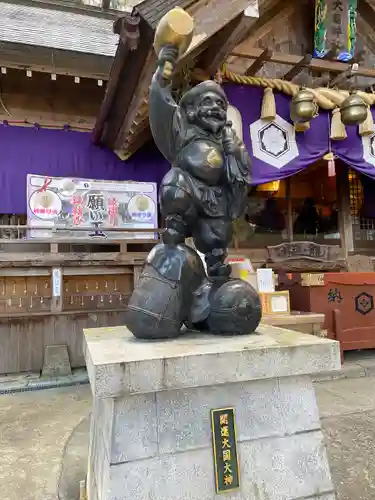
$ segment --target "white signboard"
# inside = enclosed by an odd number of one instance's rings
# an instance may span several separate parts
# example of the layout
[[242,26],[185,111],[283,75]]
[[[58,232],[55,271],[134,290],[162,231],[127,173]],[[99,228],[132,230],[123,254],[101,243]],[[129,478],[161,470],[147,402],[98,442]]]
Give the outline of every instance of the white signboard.
[[266,269],[257,269],[257,277],[258,291],[261,293],[270,293],[275,291],[275,288],[273,276],[273,270],[268,268],[269,269],[265,268]]
[[[72,237],[76,239],[97,236],[114,239],[133,239],[137,238],[146,239],[154,239],[156,233],[133,233],[126,231],[105,231],[105,228],[123,229],[156,229],[158,217],[157,206],[157,187],[155,183],[148,183],[125,181],[124,182],[71,178],[48,177],[36,175],[27,175],[28,225],[34,227],[47,228],[31,230],[29,236],[33,238],[47,238],[53,236]],[[82,228],[93,228],[85,231],[72,230]],[[52,228],[59,227],[59,232],[53,233]]]
[[61,285],[62,273],[60,268],[54,268],[52,272],[52,288],[53,296],[56,297],[60,297],[61,295]]

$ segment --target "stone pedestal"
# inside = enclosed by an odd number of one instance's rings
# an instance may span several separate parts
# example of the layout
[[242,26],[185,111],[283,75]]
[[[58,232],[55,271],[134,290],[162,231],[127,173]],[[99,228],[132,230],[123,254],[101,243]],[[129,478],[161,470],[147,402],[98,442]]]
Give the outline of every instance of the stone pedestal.
[[[85,353],[94,402],[91,426],[88,474],[88,500],[212,500],[220,497],[229,500],[335,500],[314,391],[310,375],[340,369],[339,346],[336,342],[263,324],[254,335],[229,338],[188,334],[176,340],[159,342],[143,342],[135,339],[125,327],[91,329],[85,331]],[[235,408],[240,476],[240,489],[219,495],[215,494],[215,481],[211,425],[211,409]]]

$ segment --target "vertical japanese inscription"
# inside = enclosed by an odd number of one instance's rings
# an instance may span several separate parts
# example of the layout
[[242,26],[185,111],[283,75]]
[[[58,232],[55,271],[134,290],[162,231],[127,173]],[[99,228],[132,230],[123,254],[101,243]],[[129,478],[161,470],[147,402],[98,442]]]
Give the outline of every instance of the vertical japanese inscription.
[[225,408],[211,410],[212,433],[213,443],[213,448],[215,475],[215,481],[216,493],[230,491],[239,488],[240,484],[236,437],[235,413],[233,408]]
[[314,51],[314,57],[324,57],[332,48],[337,47],[339,50],[336,58],[341,61],[348,62],[354,57],[357,31],[356,24],[358,0],[315,0],[315,18]]

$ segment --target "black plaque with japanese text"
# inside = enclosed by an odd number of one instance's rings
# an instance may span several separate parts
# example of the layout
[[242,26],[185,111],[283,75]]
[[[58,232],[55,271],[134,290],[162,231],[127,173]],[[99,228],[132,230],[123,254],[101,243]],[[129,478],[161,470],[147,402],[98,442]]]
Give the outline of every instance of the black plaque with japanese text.
[[233,408],[225,408],[211,410],[212,433],[213,443],[213,448],[215,475],[215,481],[216,493],[227,492],[239,488],[240,484],[239,468],[238,461],[236,436],[235,413]]

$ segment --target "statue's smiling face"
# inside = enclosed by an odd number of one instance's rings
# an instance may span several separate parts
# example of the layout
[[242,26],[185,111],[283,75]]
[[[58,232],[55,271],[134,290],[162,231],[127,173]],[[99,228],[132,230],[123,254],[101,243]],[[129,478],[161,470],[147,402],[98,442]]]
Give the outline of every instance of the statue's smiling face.
[[223,97],[216,93],[211,91],[206,91],[200,96],[197,103],[197,112],[196,116],[198,125],[202,128],[210,132],[217,133],[221,131],[226,123],[227,117],[227,103]]

